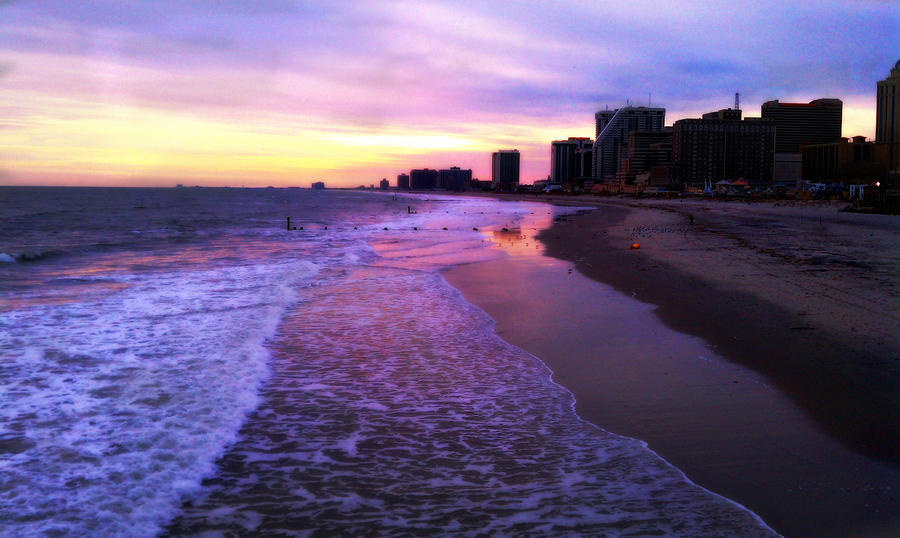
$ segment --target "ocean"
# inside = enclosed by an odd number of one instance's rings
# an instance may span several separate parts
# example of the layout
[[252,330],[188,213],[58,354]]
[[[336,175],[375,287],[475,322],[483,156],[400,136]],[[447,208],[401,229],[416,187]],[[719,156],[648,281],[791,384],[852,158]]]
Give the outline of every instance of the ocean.
[[[611,434],[577,416],[571,393],[555,383],[541,360],[505,342],[494,331],[492,319],[443,280],[442,269],[505,256],[503,236],[543,225],[570,209],[469,197],[294,189],[211,189],[0,188],[0,535],[131,536],[203,534],[390,535],[606,535],[757,536],[774,534],[753,512],[694,484],[640,441]],[[519,248],[541,248],[531,239]]]

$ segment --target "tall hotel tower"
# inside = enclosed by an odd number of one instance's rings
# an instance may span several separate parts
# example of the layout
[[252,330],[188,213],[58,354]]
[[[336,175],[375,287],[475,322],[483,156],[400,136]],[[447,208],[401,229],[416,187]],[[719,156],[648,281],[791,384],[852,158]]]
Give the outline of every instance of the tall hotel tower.
[[877,82],[876,136],[876,142],[900,142],[900,61],[898,61],[886,79]]
[[644,131],[661,131],[665,121],[665,108],[636,107],[628,106],[620,109],[599,111],[595,114],[596,126],[596,136],[593,148],[593,167],[592,174],[594,181],[598,182],[615,176],[619,165],[619,147],[631,131],[639,130]]
[[838,99],[817,99],[808,103],[782,103],[777,100],[765,102],[761,108],[761,117],[772,121],[775,128],[775,153],[784,153],[799,154],[801,145],[834,143],[840,141],[842,126],[842,101]]
[[499,150],[492,154],[492,185],[495,190],[508,191],[513,191],[519,185],[520,159],[519,151],[514,149],[512,150]]
[[817,99],[808,103],[782,103],[777,100],[765,102],[761,108],[761,118],[770,120],[775,129],[775,147],[773,180],[778,181],[796,181],[802,177],[802,167],[801,146],[836,143],[840,141],[842,130],[842,102],[838,99]]
[[589,138],[571,137],[566,140],[559,140],[551,142],[551,169],[550,182],[554,184],[572,184],[579,178],[590,176],[592,163],[592,151],[593,141]]

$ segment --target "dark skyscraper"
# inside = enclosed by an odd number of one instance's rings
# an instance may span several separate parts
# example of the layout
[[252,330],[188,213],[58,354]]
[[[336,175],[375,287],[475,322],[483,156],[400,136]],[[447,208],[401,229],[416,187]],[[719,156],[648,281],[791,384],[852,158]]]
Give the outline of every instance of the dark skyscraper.
[[885,79],[877,82],[876,136],[875,142],[900,142],[900,62],[899,60],[891,70],[889,76]]
[[495,190],[502,190],[506,191],[513,190],[518,186],[519,182],[520,160],[520,155],[518,150],[500,150],[492,154],[492,185]]
[[[676,121],[673,127],[673,157],[680,182],[701,184],[712,181],[744,179],[750,183],[767,183],[772,182],[775,130],[770,120],[758,118],[742,119],[687,119]],[[714,117],[734,117],[734,113],[724,113]]]
[[588,138],[571,137],[566,140],[560,140],[551,142],[551,170],[550,179],[553,184],[572,184],[579,178],[590,175],[590,161],[588,161],[586,169],[583,155],[592,147],[592,140]]
[[[637,175],[647,173],[655,166],[661,166],[670,165],[669,159],[671,152],[671,146],[673,134],[672,128],[665,128],[660,131],[645,131],[639,130],[631,131],[626,139],[620,146],[620,158],[619,169],[617,173],[617,179],[625,184],[634,184]],[[669,151],[664,150],[667,146]]]
[[806,103],[782,103],[777,100],[768,101],[761,106],[761,118],[771,120],[775,128],[775,149],[773,179],[777,181],[790,182],[800,179],[802,174],[801,149],[802,145],[812,145],[836,143],[840,140],[842,128],[842,101],[835,99],[819,99]]
[[782,103],[777,100],[765,102],[761,108],[761,117],[772,121],[775,128],[775,153],[785,153],[798,154],[802,144],[824,144],[837,142],[841,139],[842,119],[842,101],[838,99],[818,99],[807,103]]
[[408,190],[410,187],[410,178],[408,174],[398,174],[397,179],[397,189]]
[[436,188],[438,184],[439,174],[437,170],[429,169],[419,169],[411,170],[410,175],[410,187],[415,190],[428,189],[432,189]]
[[620,109],[599,111],[595,114],[596,128],[596,137],[593,148],[593,177],[596,182],[615,178],[620,161],[618,153],[619,147],[631,131],[637,130],[650,131],[661,131],[665,121],[665,108],[635,107],[629,106]]

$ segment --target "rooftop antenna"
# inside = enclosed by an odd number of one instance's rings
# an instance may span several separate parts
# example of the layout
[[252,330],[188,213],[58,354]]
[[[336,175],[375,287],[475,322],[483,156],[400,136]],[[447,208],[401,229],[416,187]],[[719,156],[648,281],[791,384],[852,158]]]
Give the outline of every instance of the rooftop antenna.
[[740,93],[736,92],[735,95],[734,108],[737,110],[741,109],[740,108]]

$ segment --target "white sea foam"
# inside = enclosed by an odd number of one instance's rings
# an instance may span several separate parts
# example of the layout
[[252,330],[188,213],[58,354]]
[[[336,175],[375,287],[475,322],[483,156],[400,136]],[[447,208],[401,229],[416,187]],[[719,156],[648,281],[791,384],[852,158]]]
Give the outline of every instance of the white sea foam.
[[[199,270],[118,275],[114,293],[62,305],[34,306],[0,314],[0,371],[6,380],[0,413],[0,479],[11,487],[0,492],[1,534],[150,535],[170,524],[172,533],[280,532],[314,528],[325,534],[422,533],[565,534],[575,532],[764,535],[769,532],[752,514],[698,488],[637,441],[613,436],[579,420],[570,395],[551,381],[549,370],[533,357],[499,339],[487,314],[467,303],[435,270],[504,254],[488,247],[493,231],[517,227],[544,206],[469,199],[410,203],[419,213],[394,215],[354,228],[262,233],[278,241],[291,241],[310,261],[259,262],[266,253],[234,258],[259,263]],[[202,479],[215,473],[216,481],[201,487]],[[226,252],[215,263],[233,263]]]
[[123,276],[129,288],[95,301],[25,308],[1,314],[0,351],[3,358],[4,390],[0,419],[0,434],[7,449],[0,459],[0,475],[9,487],[3,491],[0,515],[2,534],[33,534],[57,532],[69,535],[153,535],[174,515],[183,496],[195,494],[203,477],[212,474],[214,460],[233,439],[246,414],[257,406],[258,387],[268,374],[269,351],[262,344],[273,335],[285,309],[296,300],[297,285],[312,278],[319,268],[305,261],[220,268],[215,270]]
[[[638,441],[612,435],[580,420],[573,410],[572,395],[551,381],[549,370],[535,358],[498,338],[488,315],[468,303],[435,272],[376,267],[310,290],[307,301],[285,321],[275,345],[270,413],[258,414],[248,422],[242,438],[230,451],[214,486],[207,489],[175,522],[174,532],[218,532],[241,525],[241,518],[253,518],[260,533],[286,529],[348,535],[435,534],[566,535],[693,535],[765,536],[773,534],[753,514],[696,486]],[[290,386],[328,387],[328,391],[285,391],[278,388]],[[241,516],[222,517],[221,506],[240,507]],[[281,488],[301,494],[280,495]]]

